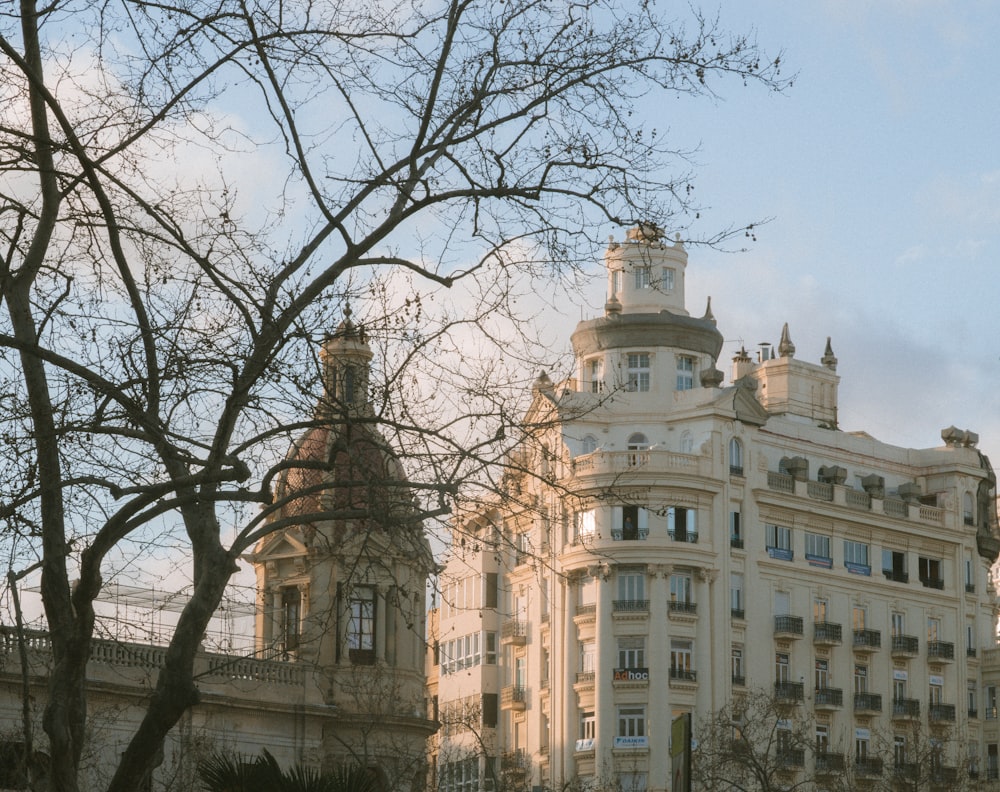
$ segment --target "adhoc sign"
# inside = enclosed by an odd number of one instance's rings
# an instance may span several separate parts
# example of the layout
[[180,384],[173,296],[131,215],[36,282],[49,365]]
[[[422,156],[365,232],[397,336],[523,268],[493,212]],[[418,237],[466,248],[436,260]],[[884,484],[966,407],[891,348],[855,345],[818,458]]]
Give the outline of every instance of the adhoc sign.
[[627,669],[614,669],[613,674],[613,681],[638,681],[649,682],[649,677],[648,668],[631,668]]
[[614,748],[648,748],[648,738],[645,736],[616,736],[614,739]]

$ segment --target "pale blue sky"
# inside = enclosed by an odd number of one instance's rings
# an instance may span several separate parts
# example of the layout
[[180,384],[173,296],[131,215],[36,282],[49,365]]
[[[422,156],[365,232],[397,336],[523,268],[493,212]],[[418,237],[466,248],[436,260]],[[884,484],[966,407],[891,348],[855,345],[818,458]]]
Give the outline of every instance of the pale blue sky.
[[723,25],[737,31],[755,27],[759,42],[769,51],[783,50],[788,72],[798,74],[793,87],[780,96],[723,84],[718,103],[682,100],[658,106],[654,122],[682,146],[699,144],[696,195],[708,208],[694,228],[705,233],[727,224],[772,217],[746,253],[692,249],[688,270],[688,309],[700,316],[708,294],[726,342],[720,366],[725,372],[741,338],[749,350],[762,341],[778,342],[782,323],[789,322],[798,357],[817,363],[829,334],[839,360],[841,428],[866,431],[887,443],[919,447],[940,446],[940,429],[952,424],[980,433],[980,445],[1000,467],[1000,340],[996,331],[1000,290],[996,269],[1000,256],[1000,3],[920,0],[797,2],[724,2],[719,10]]

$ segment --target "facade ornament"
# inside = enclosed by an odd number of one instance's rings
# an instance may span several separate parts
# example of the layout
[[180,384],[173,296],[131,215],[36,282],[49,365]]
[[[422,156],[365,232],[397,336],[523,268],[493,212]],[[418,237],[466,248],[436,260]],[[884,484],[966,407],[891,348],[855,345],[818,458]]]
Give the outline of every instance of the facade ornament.
[[826,367],[832,371],[836,371],[837,367],[838,361],[832,350],[831,337],[827,337],[825,351],[820,361],[822,365]]
[[790,338],[789,327],[787,321],[783,326],[781,337],[778,347],[778,351],[779,357],[785,358],[783,357],[793,358],[795,353],[796,349]]
[[697,575],[700,580],[709,584],[713,584],[718,577],[719,571],[716,569],[702,567],[697,570]]

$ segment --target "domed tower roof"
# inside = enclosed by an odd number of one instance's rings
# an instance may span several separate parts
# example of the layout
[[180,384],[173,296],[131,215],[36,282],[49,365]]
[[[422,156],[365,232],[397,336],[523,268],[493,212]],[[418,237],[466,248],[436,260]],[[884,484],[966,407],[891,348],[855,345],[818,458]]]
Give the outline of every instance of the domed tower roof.
[[306,522],[322,522],[332,519],[346,528],[349,521],[352,530],[387,529],[413,515],[414,504],[404,471],[397,456],[378,430],[368,397],[371,352],[363,328],[352,323],[349,306],[337,330],[324,340],[321,353],[324,383],[324,396],[317,407],[316,416],[320,425],[308,430],[294,441],[275,483],[275,502],[282,503],[276,518],[302,518]]

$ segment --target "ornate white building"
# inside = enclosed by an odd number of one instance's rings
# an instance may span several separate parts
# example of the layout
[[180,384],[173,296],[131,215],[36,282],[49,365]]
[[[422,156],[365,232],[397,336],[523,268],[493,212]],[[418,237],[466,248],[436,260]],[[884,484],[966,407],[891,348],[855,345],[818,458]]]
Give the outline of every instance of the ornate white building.
[[[997,688],[1000,683],[994,590],[988,570],[998,554],[995,477],[972,432],[948,428],[938,449],[903,449],[838,427],[838,365],[829,342],[818,364],[798,359],[786,325],[775,353],[764,346],[755,360],[740,349],[727,382],[717,365],[723,342],[710,308],[698,319],[684,305],[687,252],[652,228],[638,228],[606,250],[608,297],[603,316],[580,323],[572,337],[576,375],[556,385],[544,373],[535,382],[524,444],[511,459],[506,495],[457,520],[433,620],[436,651],[430,662],[431,694],[442,726],[432,750],[440,792],[598,784],[653,790],[671,790],[669,738],[673,718],[690,712],[696,724],[752,687],[814,717],[816,753],[785,756],[789,777],[851,773],[860,781],[882,777],[912,762],[914,723],[940,748],[934,771],[937,781],[998,778]],[[875,750],[876,743],[895,746],[888,761]]]

